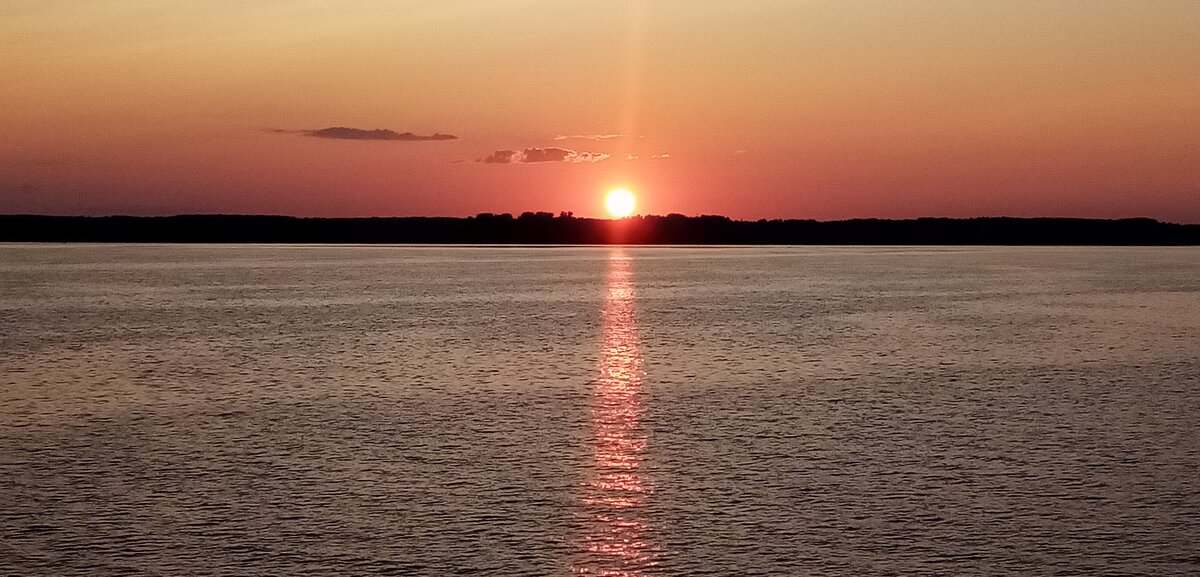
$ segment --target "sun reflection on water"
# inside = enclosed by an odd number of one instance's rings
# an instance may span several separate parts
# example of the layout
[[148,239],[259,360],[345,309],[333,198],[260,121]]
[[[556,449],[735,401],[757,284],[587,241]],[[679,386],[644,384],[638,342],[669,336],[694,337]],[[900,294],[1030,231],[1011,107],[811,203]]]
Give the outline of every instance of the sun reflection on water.
[[642,359],[639,345],[631,262],[619,249],[609,257],[607,291],[602,312],[602,337],[599,378],[594,391],[592,418],[594,459],[583,488],[582,507],[586,516],[583,543],[586,552],[572,569],[579,574],[619,577],[644,575],[644,570],[656,564],[648,543],[648,529],[642,513],[649,490],[640,472],[647,441],[638,426],[642,411]]

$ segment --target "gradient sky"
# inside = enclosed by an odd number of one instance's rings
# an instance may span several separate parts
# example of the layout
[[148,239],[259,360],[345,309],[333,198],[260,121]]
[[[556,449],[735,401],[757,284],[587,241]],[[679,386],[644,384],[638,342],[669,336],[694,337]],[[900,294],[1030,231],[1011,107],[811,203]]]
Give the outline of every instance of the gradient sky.
[[[640,213],[723,214],[739,218],[818,218],[945,216],[1147,216],[1175,222],[1200,222],[1200,0],[877,1],[730,0],[235,0],[5,0],[0,3],[0,213],[94,214],[263,213],[311,216],[448,215],[539,210],[601,216],[603,191],[621,185],[638,192]],[[322,138],[310,131],[334,127],[458,136],[456,140]]]

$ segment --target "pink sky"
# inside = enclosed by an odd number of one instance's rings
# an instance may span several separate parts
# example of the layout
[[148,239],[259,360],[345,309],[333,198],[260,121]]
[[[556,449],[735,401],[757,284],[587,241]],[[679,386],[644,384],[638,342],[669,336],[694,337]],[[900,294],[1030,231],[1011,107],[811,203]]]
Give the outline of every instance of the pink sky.
[[[1147,216],[1178,223],[1200,220],[1200,2],[1171,0],[840,2],[766,0],[750,3],[704,0],[683,1],[413,0],[402,10],[383,0],[172,3],[126,0],[73,3],[9,0],[0,11],[0,213],[93,214],[263,213],[311,216],[448,215],[539,210],[601,216],[603,193],[619,185],[636,191],[640,213],[720,214],[749,219],[950,216]],[[458,137],[452,140],[348,138],[382,133],[313,132],[332,127]]]

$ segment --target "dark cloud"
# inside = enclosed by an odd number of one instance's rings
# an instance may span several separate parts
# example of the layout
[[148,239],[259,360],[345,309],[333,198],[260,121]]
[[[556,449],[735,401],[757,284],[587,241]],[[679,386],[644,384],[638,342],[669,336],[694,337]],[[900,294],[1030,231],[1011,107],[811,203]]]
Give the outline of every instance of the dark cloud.
[[529,163],[562,162],[575,163],[592,163],[601,161],[610,157],[609,153],[593,152],[583,152],[555,147],[545,148],[527,148],[522,151],[506,150],[499,150],[486,157],[479,159],[478,162],[492,164]]
[[546,162],[561,162],[565,160],[576,153],[570,150],[561,148],[551,147],[549,148],[528,148],[523,151],[521,162],[531,163]]
[[432,135],[420,135],[409,132],[399,133],[392,130],[384,129],[367,130],[347,127],[331,127],[317,130],[301,131],[305,135],[318,138],[355,140],[409,141],[433,141],[454,140],[458,138],[453,135],[436,133]]

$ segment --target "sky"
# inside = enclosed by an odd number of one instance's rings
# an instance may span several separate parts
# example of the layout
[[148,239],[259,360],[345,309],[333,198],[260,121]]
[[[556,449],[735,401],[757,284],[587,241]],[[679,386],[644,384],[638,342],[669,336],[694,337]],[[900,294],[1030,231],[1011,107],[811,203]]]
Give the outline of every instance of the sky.
[[632,189],[642,214],[720,214],[742,219],[955,216],[1149,217],[1175,222],[1200,222],[1200,2],[1193,0],[917,0],[906,1],[710,0],[74,0],[3,0],[0,4],[0,213],[107,214],[248,213],[308,216],[465,216],[482,212],[569,211],[581,216],[604,216],[603,194],[614,186]]

